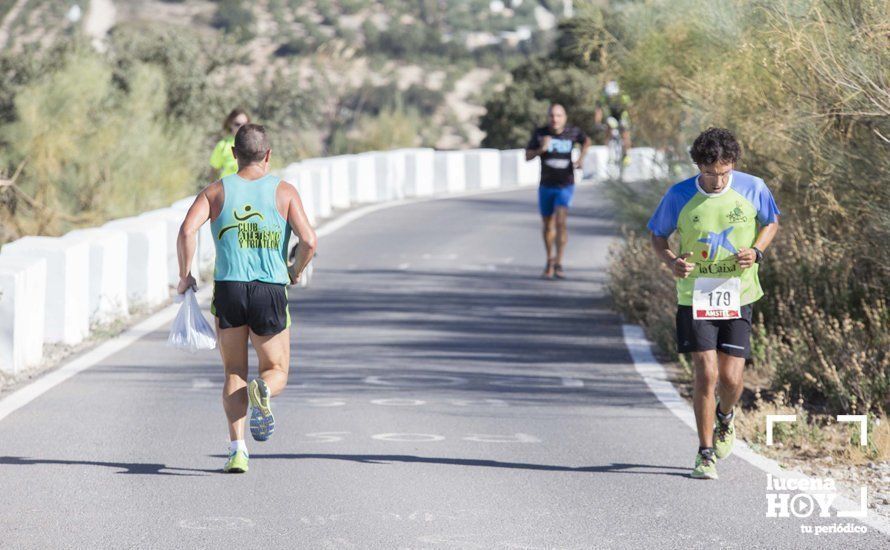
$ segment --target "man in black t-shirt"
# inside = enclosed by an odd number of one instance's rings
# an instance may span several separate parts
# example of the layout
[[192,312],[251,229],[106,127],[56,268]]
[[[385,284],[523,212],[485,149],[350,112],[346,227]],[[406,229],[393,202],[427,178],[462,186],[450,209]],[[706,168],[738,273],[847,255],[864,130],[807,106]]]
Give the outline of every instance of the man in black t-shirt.
[[[584,157],[592,141],[577,127],[566,125],[567,119],[566,111],[562,105],[554,103],[548,108],[548,125],[534,130],[526,148],[526,161],[541,156],[541,176],[539,190],[539,208],[543,223],[543,236],[547,257],[547,263],[542,277],[547,279],[564,278],[562,260],[567,240],[567,215],[574,191],[574,168],[581,168]],[[576,144],[582,146],[577,162],[572,162],[572,152]],[[552,255],[555,244],[556,256]]]

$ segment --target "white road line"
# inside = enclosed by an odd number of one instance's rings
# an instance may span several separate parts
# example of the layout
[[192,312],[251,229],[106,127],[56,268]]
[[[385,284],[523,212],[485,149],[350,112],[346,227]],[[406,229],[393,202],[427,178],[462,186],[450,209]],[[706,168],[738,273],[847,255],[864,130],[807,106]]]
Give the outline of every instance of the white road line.
[[[174,318],[178,310],[179,304],[175,302],[140,323],[128,329],[118,336],[102,344],[4,397],[0,398],[0,421],[54,387],[81,372],[93,366],[167,324]],[[525,189],[515,186],[503,189],[487,190],[478,190],[454,194],[402,200],[366,206],[346,213],[325,224],[316,231],[319,238],[329,235],[354,221],[374,212],[404,205],[439,200],[458,199],[462,197],[484,194],[492,194]],[[203,304],[210,296],[212,285],[206,284],[198,293],[199,301]]]
[[[0,400],[0,421],[13,412],[27,404],[57,385],[127,347],[143,337],[157,330],[172,321],[178,311],[180,304],[171,304],[113,339],[103,343],[57,369],[52,371]],[[199,299],[203,300],[210,295],[210,284],[198,292]]]
[[584,387],[584,382],[578,379],[567,377],[562,377],[561,379],[563,387],[570,387],[577,388]]
[[194,378],[192,381],[192,389],[195,390],[213,389],[216,388],[216,384],[208,378]]
[[[652,392],[662,404],[694,431],[697,430],[693,410],[679,394],[670,381],[664,368],[654,357],[651,351],[651,345],[640,326],[626,324],[622,326],[624,341],[636,368]],[[744,442],[737,439],[732,453],[764,472],[783,479],[814,479],[799,471],[783,469],[777,462],[755,452]],[[856,518],[861,522],[885,534],[890,534],[890,522],[876,515],[874,511],[869,511],[868,518]],[[836,511],[851,510],[858,510],[860,504],[838,494],[832,506]]]

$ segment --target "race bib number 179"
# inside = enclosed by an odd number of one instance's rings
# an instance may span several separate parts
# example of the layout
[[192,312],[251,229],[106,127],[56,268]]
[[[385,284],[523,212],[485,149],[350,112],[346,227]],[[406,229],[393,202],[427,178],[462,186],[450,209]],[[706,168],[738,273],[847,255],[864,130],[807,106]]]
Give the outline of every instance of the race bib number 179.
[[710,319],[715,320],[740,318],[740,280],[737,276],[730,278],[696,278],[693,293],[693,319]]

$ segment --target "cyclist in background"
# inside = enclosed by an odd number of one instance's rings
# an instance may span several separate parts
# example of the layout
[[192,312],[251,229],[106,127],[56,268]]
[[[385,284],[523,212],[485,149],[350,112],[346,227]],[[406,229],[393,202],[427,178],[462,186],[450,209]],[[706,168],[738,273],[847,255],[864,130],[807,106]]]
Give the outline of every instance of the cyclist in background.
[[617,131],[621,146],[621,162],[625,165],[629,164],[628,152],[631,147],[630,128],[630,117],[628,109],[630,104],[630,96],[622,93],[617,81],[611,80],[605,85],[601,97],[597,103],[594,113],[594,120],[597,130],[605,135],[606,146],[608,145],[613,131]]

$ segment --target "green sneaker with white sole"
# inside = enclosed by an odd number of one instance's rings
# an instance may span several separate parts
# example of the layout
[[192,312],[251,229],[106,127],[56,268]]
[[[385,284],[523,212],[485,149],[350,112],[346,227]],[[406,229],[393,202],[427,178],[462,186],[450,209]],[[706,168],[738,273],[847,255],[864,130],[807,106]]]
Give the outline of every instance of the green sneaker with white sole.
[[728,457],[732,452],[735,439],[734,420],[730,419],[729,423],[724,423],[718,419],[715,424],[713,437],[715,454],[716,458],[721,459]]
[[246,473],[248,470],[248,463],[249,457],[247,452],[239,449],[238,451],[230,452],[229,458],[223,469],[224,473]]
[[695,466],[692,472],[691,477],[698,479],[718,479],[716,468],[716,457],[714,451],[709,449],[697,452]]
[[251,434],[254,439],[258,441],[267,441],[275,431],[275,420],[271,410],[271,393],[266,383],[260,378],[256,378],[249,383],[247,390],[251,410],[249,424]]

